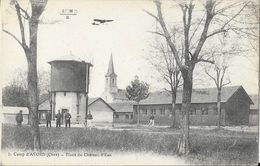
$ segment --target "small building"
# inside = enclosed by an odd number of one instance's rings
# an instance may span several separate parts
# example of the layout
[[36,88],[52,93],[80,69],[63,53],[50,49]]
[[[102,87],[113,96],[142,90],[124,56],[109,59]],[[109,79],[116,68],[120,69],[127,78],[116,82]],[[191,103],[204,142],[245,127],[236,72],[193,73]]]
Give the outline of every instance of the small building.
[[22,110],[23,118],[23,123],[21,124],[29,124],[29,111],[27,107],[19,107],[7,106],[3,106],[2,111],[2,119],[3,117],[2,122],[5,123],[11,124],[15,124],[17,123],[16,120],[16,116],[20,111],[21,110]]
[[39,109],[38,114],[39,122],[41,123],[45,123],[46,119],[46,116],[47,112],[51,110],[51,105],[50,100],[51,99],[47,98],[41,102],[38,107],[38,111]]
[[[106,102],[101,98],[99,97],[97,98],[89,98],[88,101],[88,111],[90,111],[93,117],[93,123],[113,123],[113,118],[115,110]],[[44,101],[39,105],[39,111],[38,115],[40,123],[45,123],[46,121],[46,114],[50,109],[51,111],[50,104],[50,100],[48,99]],[[72,116],[72,118],[75,118],[73,115]]]
[[99,97],[97,98],[89,98],[88,103],[88,111],[91,112],[91,113],[93,117],[93,123],[97,124],[97,123],[101,124],[100,123],[104,124],[105,123],[113,123],[113,117],[115,110],[106,102],[101,98]]
[[[242,86],[232,86],[228,87],[223,87],[222,91],[221,100],[221,125],[249,125],[249,110],[250,104],[254,104]],[[217,125],[218,120],[217,103],[217,88],[205,88],[203,89],[194,89],[192,94],[190,116],[190,125]],[[168,92],[162,91],[158,91],[150,94],[148,98],[140,102],[140,113],[139,117],[140,119],[140,123],[148,123],[150,115],[154,115],[155,119],[155,123],[158,125],[170,125],[172,120],[171,107],[171,96]],[[176,123],[179,124],[180,122],[180,114],[182,99],[182,91],[177,91],[176,110]],[[134,105],[134,122],[137,123],[137,107],[138,106]]]
[[259,105],[259,99],[258,95],[250,95],[250,97],[252,100],[254,104],[250,105],[250,109],[249,120],[249,125],[254,126],[258,125],[258,121],[259,117],[258,119]]
[[114,115],[114,123],[131,123],[135,122],[132,120],[134,119],[133,116],[133,107],[135,103],[136,102],[130,101],[127,101],[123,102],[118,102],[110,103],[111,107],[115,110]]

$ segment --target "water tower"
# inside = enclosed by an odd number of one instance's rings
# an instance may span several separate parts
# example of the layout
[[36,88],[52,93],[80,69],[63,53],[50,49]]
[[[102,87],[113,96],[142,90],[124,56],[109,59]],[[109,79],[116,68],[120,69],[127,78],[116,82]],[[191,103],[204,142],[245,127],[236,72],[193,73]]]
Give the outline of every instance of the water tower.
[[51,108],[53,117],[53,121],[55,118],[55,114],[57,114],[59,109],[62,116],[62,124],[65,121],[64,116],[66,112],[70,113],[72,117],[71,119],[71,123],[83,123],[85,120],[87,109],[88,96],[89,88],[89,79],[90,69],[93,65],[91,63],[83,61],[81,59],[74,56],[71,53],[70,55],[61,57],[56,60],[50,61],[49,63],[51,66]]

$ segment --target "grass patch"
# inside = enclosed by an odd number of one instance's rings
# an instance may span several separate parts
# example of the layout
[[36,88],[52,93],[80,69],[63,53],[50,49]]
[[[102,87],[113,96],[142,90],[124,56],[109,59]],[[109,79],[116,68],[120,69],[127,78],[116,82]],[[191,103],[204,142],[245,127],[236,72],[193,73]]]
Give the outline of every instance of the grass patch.
[[[60,151],[75,150],[113,151],[126,152],[126,151],[133,152],[151,152],[160,154],[175,155],[178,139],[178,134],[167,134],[155,132],[141,132],[133,132],[130,130],[116,131],[95,129],[75,128],[50,128],[40,127],[42,150],[56,150]],[[187,156],[182,156],[191,163],[197,164],[212,165],[217,165],[221,164],[225,165],[236,164],[257,164],[258,148],[256,140],[257,134],[234,133],[233,131],[219,130],[209,130],[205,131],[195,130],[191,130],[190,138],[191,144],[191,153]],[[32,137],[29,130],[29,126],[24,126],[20,128],[12,125],[3,125],[2,134],[2,149],[14,149],[29,150],[32,146]],[[171,133],[178,132],[175,128]]]

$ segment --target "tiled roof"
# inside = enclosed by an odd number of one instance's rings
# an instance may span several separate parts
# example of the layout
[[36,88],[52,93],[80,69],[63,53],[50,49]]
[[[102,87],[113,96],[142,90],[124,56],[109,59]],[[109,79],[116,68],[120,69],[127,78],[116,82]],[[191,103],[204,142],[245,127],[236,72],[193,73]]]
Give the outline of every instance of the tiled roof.
[[88,98],[88,105],[91,104],[99,98],[97,97],[93,98]]
[[46,100],[43,102],[38,106],[38,110],[50,110],[50,100],[46,99],[48,100]]
[[258,110],[259,106],[259,100],[258,95],[249,95],[254,104],[250,105],[250,109]]
[[93,65],[89,62],[85,61],[82,59],[76,56],[70,52],[69,54],[59,57],[55,59],[53,59],[50,61],[48,62],[50,63],[60,61],[68,61],[81,62],[85,62],[91,64],[89,65]]
[[[41,110],[50,110],[50,100],[46,99],[48,100],[46,100],[40,104],[38,109]],[[89,98],[88,101],[88,105],[92,104],[94,102],[99,99],[100,99],[106,104],[110,107],[111,106],[102,99],[103,98],[97,97],[95,98]]]
[[[217,89],[215,88],[204,88],[200,89],[195,89],[193,90],[191,103],[212,103],[217,102]],[[171,102],[171,95],[169,92],[163,91],[158,91],[156,92],[152,92],[147,99],[141,101],[140,104],[144,104],[142,105],[149,104],[170,104]],[[230,86],[228,87],[223,87],[222,90],[221,98],[221,102],[225,102],[239,89],[244,87],[240,86]],[[182,91],[178,91],[177,94],[177,96],[176,103],[179,104],[182,102]]]
[[113,111],[115,111],[113,107],[112,108],[110,104],[109,104],[104,100],[100,97],[96,97],[98,98],[89,98],[88,102],[88,106],[92,106],[91,105],[98,100],[100,100],[106,105]]
[[133,101],[121,101],[123,102],[110,103],[111,107],[114,108],[115,111],[118,112],[133,112],[133,105],[136,103]]

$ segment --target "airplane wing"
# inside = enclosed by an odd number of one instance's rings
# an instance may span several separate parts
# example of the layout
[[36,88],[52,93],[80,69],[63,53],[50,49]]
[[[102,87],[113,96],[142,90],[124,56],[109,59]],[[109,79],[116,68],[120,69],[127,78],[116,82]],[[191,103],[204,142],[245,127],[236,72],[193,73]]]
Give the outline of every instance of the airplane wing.
[[94,19],[94,21],[102,23],[103,22],[105,22],[105,20],[98,19]]
[[107,22],[111,22],[115,20],[113,20],[104,20]]

